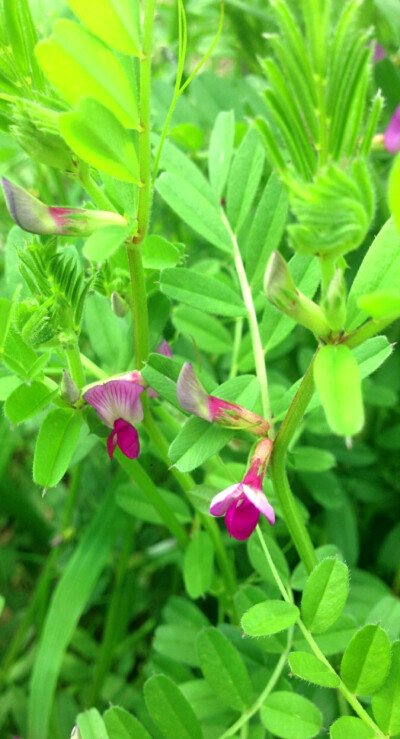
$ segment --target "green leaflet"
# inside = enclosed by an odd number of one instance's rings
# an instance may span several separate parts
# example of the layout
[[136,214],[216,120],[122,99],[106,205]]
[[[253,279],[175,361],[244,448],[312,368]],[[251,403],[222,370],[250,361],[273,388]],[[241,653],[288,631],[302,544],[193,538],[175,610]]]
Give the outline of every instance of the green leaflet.
[[389,672],[391,657],[391,645],[386,632],[378,625],[368,624],[355,634],[349,644],[343,656],[341,666],[342,679],[350,691],[356,695],[365,696],[375,693],[384,683]]
[[234,232],[238,233],[249,213],[263,172],[265,156],[263,147],[256,132],[250,128],[243,139],[235,155],[229,176],[227,188],[227,216]]
[[299,610],[295,605],[279,600],[269,600],[262,603],[256,604],[245,613],[240,621],[244,632],[250,636],[257,637],[276,633],[286,629],[297,621],[299,617]]
[[138,720],[121,707],[117,706],[113,706],[104,713],[104,721],[108,734],[109,739],[151,739],[151,737]]
[[222,197],[228,175],[233,152],[234,138],[234,130],[235,120],[233,111],[222,111],[217,117],[210,138],[208,164],[210,183],[218,198]]
[[61,479],[67,470],[78,441],[82,420],[80,412],[73,409],[55,409],[49,413],[41,425],[36,444],[33,465],[33,477],[35,482],[45,488],[55,486]]
[[364,413],[361,388],[361,379],[357,361],[349,348],[343,344],[335,346],[331,345],[323,346],[319,351],[314,362],[314,374],[315,384],[329,424],[331,428],[336,434],[350,437],[359,432],[364,425]]
[[288,660],[290,668],[293,674],[302,679],[320,686],[330,688],[337,688],[340,683],[340,679],[338,675],[323,662],[314,655],[307,652],[295,651],[290,654]]
[[162,732],[166,739],[202,739],[202,733],[199,722],[194,713],[192,708],[174,682],[164,675],[158,675],[150,678],[144,685],[144,694],[147,708],[152,719],[156,725]]
[[273,735],[282,739],[310,739],[318,734],[322,725],[322,715],[320,711],[312,702],[300,695],[287,691],[276,691],[269,695],[260,711],[261,719],[264,725]]
[[75,14],[89,30],[110,46],[120,52],[131,55],[140,56],[140,30],[139,3],[128,0],[97,0],[95,12],[91,0],[68,0],[69,5]]
[[36,48],[37,57],[42,69],[63,98],[74,107],[83,96],[93,98],[110,110],[124,127],[131,128],[138,128],[137,92],[132,81],[114,53],[82,26],[67,20],[58,20],[54,26],[53,35],[49,40],[40,42]]
[[217,315],[232,317],[244,316],[247,312],[242,300],[234,289],[218,279],[208,276],[191,269],[177,269],[164,269],[160,275],[160,288],[165,294],[174,299],[197,308],[201,306],[202,311],[213,313]]
[[32,383],[19,385],[8,397],[5,403],[4,410],[6,417],[13,423],[17,424],[34,416],[38,413],[55,398],[59,391],[58,386],[52,387],[38,381],[33,381]]
[[201,668],[204,676],[221,701],[238,711],[244,711],[251,701],[252,693],[251,685],[246,668],[238,652],[228,639],[217,629],[213,627],[202,630],[197,638],[197,649]]
[[183,576],[186,590],[188,594],[192,599],[196,599],[202,596],[209,590],[211,583],[213,574],[214,552],[211,540],[206,532],[200,530],[194,533],[184,553],[183,572]]
[[334,558],[327,558],[318,564],[309,576],[304,589],[301,604],[302,619],[309,630],[315,633],[321,633],[328,630],[337,620],[341,614],[347,599],[349,587],[349,575],[347,565]]

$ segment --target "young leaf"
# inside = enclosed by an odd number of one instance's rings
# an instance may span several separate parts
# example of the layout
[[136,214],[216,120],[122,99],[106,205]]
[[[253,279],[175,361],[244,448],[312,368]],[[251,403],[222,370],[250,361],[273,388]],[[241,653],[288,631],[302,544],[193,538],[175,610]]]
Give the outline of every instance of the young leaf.
[[245,633],[250,636],[257,637],[277,633],[286,629],[297,621],[299,617],[299,610],[295,605],[279,600],[269,600],[262,603],[256,604],[245,613],[241,620],[241,625]]
[[12,423],[17,424],[34,416],[50,403],[59,391],[58,387],[50,387],[39,381],[34,381],[30,384],[20,384],[8,397],[5,403],[4,410],[6,416]]
[[295,651],[290,654],[288,660],[290,668],[293,674],[306,681],[322,687],[330,688],[334,688],[338,687],[340,683],[340,679],[338,675],[324,663],[313,654],[307,652]]
[[123,708],[118,706],[113,706],[104,713],[104,721],[108,734],[109,739],[151,739],[151,737],[139,721],[127,711]]
[[265,157],[263,148],[257,134],[253,129],[249,129],[236,152],[229,176],[227,190],[227,213],[231,226],[235,233],[239,231],[250,211],[263,171]]
[[358,327],[368,316],[358,305],[358,300],[364,295],[376,292],[384,292],[397,291],[400,280],[400,235],[393,219],[389,219],[380,230],[368,250],[352,284],[348,299],[347,314],[347,330],[352,331]]
[[88,29],[106,43],[116,50],[129,55],[140,56],[140,29],[139,4],[128,0],[97,0],[95,13],[91,0],[68,0],[69,5],[75,14]]
[[110,739],[103,719],[97,709],[92,708],[77,716],[77,724],[80,736],[81,739],[98,739],[99,736],[102,739]]
[[83,96],[93,98],[110,110],[124,127],[131,128],[138,128],[138,116],[137,93],[124,68],[114,53],[82,26],[65,19],[56,22],[53,29],[53,36],[48,40],[40,42],[36,48],[37,57],[42,69],[63,98],[74,107]]
[[59,116],[59,125],[61,134],[67,143],[78,156],[95,168],[118,179],[138,184],[140,180],[139,166],[136,151],[130,135],[111,110],[107,109],[103,104],[92,98],[87,97],[79,100],[77,111],[64,113]]
[[82,422],[81,415],[78,411],[71,409],[55,409],[49,413],[41,425],[36,444],[33,465],[33,476],[35,483],[46,488],[55,486],[61,479],[67,470],[71,459],[76,447]]
[[262,722],[267,729],[273,735],[282,739],[311,739],[319,733],[322,725],[322,715],[320,711],[312,702],[300,695],[287,691],[276,691],[268,696],[261,709],[260,714]]
[[186,590],[188,594],[192,599],[196,599],[202,596],[209,590],[211,583],[213,574],[214,552],[212,544],[208,535],[206,532],[199,530],[193,534],[192,538],[184,553],[183,576]]
[[389,673],[385,682],[380,690],[374,696],[372,702],[373,714],[381,730],[387,735],[394,736],[400,733],[400,641],[397,641],[392,644],[392,659]]
[[288,194],[276,174],[272,173],[268,180],[254,216],[245,244],[245,257],[246,273],[252,288],[256,292],[261,288],[268,260],[273,250],[278,249],[283,233],[287,218],[288,208]]
[[164,675],[156,675],[147,680],[144,686],[144,695],[147,708],[152,719],[166,739],[202,739],[202,733],[200,725],[190,705],[174,682]]
[[341,614],[347,599],[349,586],[349,575],[347,565],[334,558],[327,558],[318,564],[309,576],[304,589],[301,604],[302,619],[309,630],[315,633],[321,633],[328,630],[335,622]]
[[234,128],[235,120],[233,111],[221,111],[216,119],[210,138],[208,164],[210,183],[218,198],[220,199],[224,190],[233,152],[234,136]]
[[364,696],[372,694],[378,691],[385,681],[389,672],[391,657],[391,647],[389,638],[386,632],[378,625],[369,624],[365,626],[353,636],[342,658],[341,669],[342,678],[348,689],[356,695]]
[[361,379],[357,361],[349,348],[342,344],[337,346],[329,345],[324,346],[319,350],[314,363],[314,374],[315,384],[329,424],[334,433],[344,436],[353,436],[362,429],[364,422],[364,412],[361,388]]
[[197,639],[197,648],[201,669],[207,681],[223,703],[238,711],[243,711],[248,707],[251,701],[252,693],[251,685],[246,668],[238,652],[228,639],[213,626],[201,631]]
[[240,297],[234,289],[217,279],[193,270],[176,268],[163,270],[160,275],[160,289],[169,297],[197,308],[201,306],[201,310],[223,316],[234,317],[246,315],[246,309]]
[[342,716],[336,721],[332,725],[330,729],[330,738],[333,739],[353,739],[375,739],[376,735],[375,731],[365,724],[361,719],[351,716]]

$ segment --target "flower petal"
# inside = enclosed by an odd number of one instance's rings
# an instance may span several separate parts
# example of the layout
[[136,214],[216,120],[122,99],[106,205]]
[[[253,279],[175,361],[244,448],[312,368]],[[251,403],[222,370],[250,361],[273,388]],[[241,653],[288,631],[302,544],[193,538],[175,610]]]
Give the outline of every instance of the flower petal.
[[112,461],[117,441],[117,435],[114,429],[113,429],[107,439],[107,451],[110,458]]
[[384,143],[387,150],[391,153],[395,153],[400,150],[400,104],[395,110],[387,128],[384,135]]
[[180,372],[177,383],[177,398],[182,408],[190,413],[202,418],[208,421],[212,421],[209,410],[209,396],[199,381],[190,363],[185,363]]
[[93,386],[86,391],[83,396],[86,401],[93,406],[101,419],[108,426],[113,427],[114,423],[118,418],[133,424],[143,419],[143,411],[139,396],[143,391],[143,387],[133,382],[126,380],[112,380],[105,383]]
[[242,493],[242,483],[238,483],[230,486],[221,492],[216,495],[212,500],[210,506],[210,513],[215,516],[220,516],[224,515],[233,501],[240,497]]
[[265,516],[272,526],[275,522],[275,512],[273,506],[269,502],[262,490],[256,488],[249,485],[243,485],[244,493],[246,497],[250,502],[254,506]]
[[42,234],[54,234],[58,233],[56,224],[47,206],[22,188],[3,177],[2,182],[7,208],[11,217],[19,227],[31,233]]
[[173,356],[171,349],[168,344],[166,340],[164,340],[156,347],[155,352],[167,357],[172,358]]
[[239,540],[244,540],[248,539],[254,530],[259,520],[259,510],[245,497],[242,499],[233,501],[226,512],[225,522],[229,535]]
[[135,427],[129,423],[126,422],[121,419],[117,419],[114,425],[117,439],[117,444],[124,455],[130,459],[136,459],[139,455],[140,448],[139,443],[138,433]]

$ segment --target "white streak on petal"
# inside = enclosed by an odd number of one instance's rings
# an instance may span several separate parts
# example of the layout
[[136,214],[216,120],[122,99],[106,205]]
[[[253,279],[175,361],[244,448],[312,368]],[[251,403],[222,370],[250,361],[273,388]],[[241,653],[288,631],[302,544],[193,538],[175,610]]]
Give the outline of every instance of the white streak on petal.
[[236,499],[240,497],[243,491],[243,483],[239,483],[230,486],[215,496],[212,500],[210,506],[210,513],[215,516],[220,516],[224,515],[232,502]]

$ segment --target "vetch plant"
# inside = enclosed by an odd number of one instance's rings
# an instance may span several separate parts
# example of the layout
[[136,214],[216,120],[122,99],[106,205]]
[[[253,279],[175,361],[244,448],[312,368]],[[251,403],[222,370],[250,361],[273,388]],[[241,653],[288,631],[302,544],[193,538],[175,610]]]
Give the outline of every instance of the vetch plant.
[[223,3],[165,5],[154,0],[103,0],[48,6],[5,0],[1,18],[3,49],[0,65],[0,159],[4,198],[0,282],[0,399],[4,402],[0,526],[4,556],[0,603],[2,615],[0,733],[7,739],[164,737],[168,739],[280,738],[285,739],[391,737],[400,735],[399,483],[398,479],[400,366],[396,347],[400,309],[400,168],[397,111],[399,16],[381,3],[315,1]]

